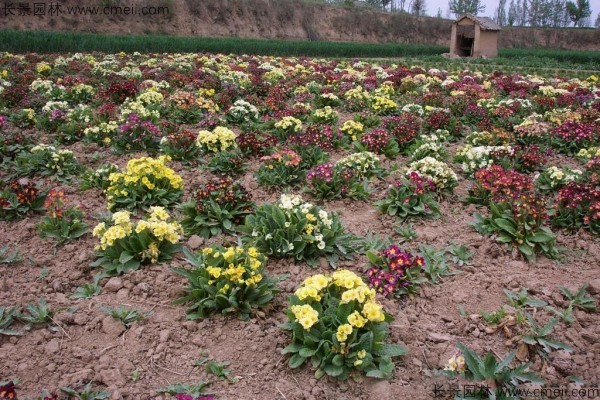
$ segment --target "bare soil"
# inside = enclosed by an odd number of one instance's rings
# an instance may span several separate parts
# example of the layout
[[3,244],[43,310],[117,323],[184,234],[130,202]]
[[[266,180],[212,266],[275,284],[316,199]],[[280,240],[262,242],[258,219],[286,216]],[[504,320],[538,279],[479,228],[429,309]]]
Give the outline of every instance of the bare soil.
[[[561,285],[574,290],[589,281],[597,301],[600,290],[600,243],[585,232],[557,236],[564,250],[561,262],[540,258],[536,262],[526,263],[490,238],[481,236],[469,226],[475,207],[460,202],[470,184],[462,178],[455,195],[442,201],[442,218],[413,223],[419,238],[406,246],[416,251],[417,243],[426,243],[442,249],[450,242],[467,245],[473,255],[472,265],[453,269],[455,275],[444,277],[440,285],[424,285],[420,295],[400,301],[384,300],[385,308],[396,318],[391,328],[391,340],[406,344],[410,352],[398,361],[394,376],[389,382],[366,379],[342,383],[325,378],[316,380],[311,369],[289,370],[286,358],[280,352],[289,342],[288,334],[277,326],[285,320],[286,299],[307,275],[330,270],[324,265],[315,269],[287,260],[269,262],[267,269],[272,274],[290,274],[290,278],[280,284],[282,291],[270,308],[256,314],[247,322],[215,315],[202,321],[186,321],[185,307],[172,304],[187,283],[170,269],[186,265],[181,257],[169,264],[152,266],[103,282],[103,293],[88,300],[71,300],[70,296],[78,286],[91,281],[95,272],[89,268],[97,241],[89,235],[57,249],[51,240],[39,239],[35,226],[40,217],[35,215],[16,222],[0,222],[0,244],[20,249],[25,260],[15,265],[0,265],[0,304],[20,307],[44,297],[52,308],[59,311],[54,317],[57,332],[37,327],[19,337],[0,337],[0,380],[19,378],[19,398],[35,398],[45,389],[52,391],[64,386],[79,387],[92,380],[95,387],[106,386],[111,393],[111,399],[163,399],[154,390],[176,383],[195,383],[201,380],[213,380],[210,390],[220,399],[431,399],[435,383],[448,384],[447,380],[435,374],[456,351],[455,342],[461,341],[480,353],[491,350],[500,356],[506,355],[514,346],[508,346],[505,332],[486,333],[487,325],[474,314],[493,311],[508,301],[502,289],[517,290],[528,287],[532,296],[561,308],[567,305],[559,291]],[[569,377],[577,376],[588,385],[600,382],[600,315],[575,310],[576,321],[570,326],[558,324],[554,338],[574,346],[574,353],[554,352],[546,364],[534,356],[532,368],[550,384],[568,385]],[[338,211],[347,229],[360,237],[371,233],[400,240],[392,229],[393,219],[379,215],[371,202],[381,197],[387,182],[381,181],[370,202],[342,200],[323,203],[327,209]],[[122,167],[130,157],[118,157],[97,146],[79,143],[68,147],[87,168],[113,161]],[[79,192],[75,185],[58,185],[72,199],[81,204],[89,217],[105,211],[105,200],[99,191]],[[206,374],[203,367],[192,366],[203,348],[217,361],[231,361],[230,370],[238,383],[229,383]],[[99,307],[119,305],[152,312],[150,317],[126,330],[120,322],[102,312]],[[175,163],[171,166],[186,180],[186,197],[201,183],[210,178],[209,173]],[[254,162],[241,180],[251,188],[256,203],[278,199],[279,193],[267,193],[257,186],[252,175],[258,164]],[[341,267],[361,272],[366,269],[366,257],[360,256],[354,261],[341,263]],[[202,241],[195,239],[187,245],[200,246]],[[91,217],[88,222],[92,228],[96,223]],[[393,163],[405,164],[401,157]],[[221,236],[207,242],[219,242]]]

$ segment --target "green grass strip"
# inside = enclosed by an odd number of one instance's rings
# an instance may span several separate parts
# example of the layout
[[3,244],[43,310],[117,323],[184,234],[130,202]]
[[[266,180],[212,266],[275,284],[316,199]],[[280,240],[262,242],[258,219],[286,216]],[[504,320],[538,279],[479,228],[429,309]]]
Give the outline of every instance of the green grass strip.
[[231,38],[181,37],[158,35],[107,35],[84,33],[58,32],[32,32],[5,30],[0,32],[0,50],[20,53],[29,52],[45,53],[98,51],[112,53],[123,51],[128,52],[146,52],[150,53],[201,52],[285,56],[344,57],[394,57],[441,54],[448,51],[448,47],[433,45],[396,44],[376,44],[341,42],[299,41]]

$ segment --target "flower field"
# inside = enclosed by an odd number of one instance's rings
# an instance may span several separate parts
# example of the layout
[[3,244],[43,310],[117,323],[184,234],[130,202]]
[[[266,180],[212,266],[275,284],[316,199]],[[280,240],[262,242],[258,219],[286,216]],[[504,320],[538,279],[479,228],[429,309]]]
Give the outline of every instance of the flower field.
[[539,76],[494,71],[488,73],[347,60],[212,54],[81,53],[54,55],[0,53],[0,398],[59,399],[351,399],[450,398],[475,392],[481,398],[510,398],[509,390],[592,390],[600,381],[600,321],[596,309],[600,286],[600,85],[599,77]]

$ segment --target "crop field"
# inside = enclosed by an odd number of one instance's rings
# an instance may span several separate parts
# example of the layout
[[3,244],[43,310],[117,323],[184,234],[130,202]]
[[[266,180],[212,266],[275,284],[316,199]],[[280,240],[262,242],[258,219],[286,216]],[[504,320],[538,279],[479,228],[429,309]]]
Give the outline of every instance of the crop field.
[[[67,399],[304,399],[559,398],[599,396],[600,320],[596,309],[600,292],[600,92],[597,53],[568,61],[552,51],[521,59],[511,53],[494,60],[460,61],[403,53],[404,59],[367,60],[207,53],[139,53],[124,42],[107,43],[106,52],[43,54],[59,48],[38,49],[41,53],[0,54],[0,399]],[[4,49],[21,50],[18,33],[2,32]],[[336,48],[321,57],[356,57]],[[393,57],[397,54],[366,53],[365,57]]]

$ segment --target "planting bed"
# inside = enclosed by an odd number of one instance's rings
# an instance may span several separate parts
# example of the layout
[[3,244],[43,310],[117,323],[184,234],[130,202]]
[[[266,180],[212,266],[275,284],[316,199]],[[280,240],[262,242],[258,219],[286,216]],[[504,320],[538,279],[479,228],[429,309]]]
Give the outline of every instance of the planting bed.
[[[474,384],[480,387],[583,389],[591,393],[600,381],[600,319],[594,308],[600,294],[600,86],[597,76],[586,79],[492,74],[326,60],[201,54],[114,54],[14,55],[0,54],[0,274],[0,383],[15,382],[18,399],[71,398],[89,383],[97,398],[338,399],[450,398]],[[316,332],[300,326],[289,307],[290,298],[309,276],[351,270],[378,293],[376,299],[391,316],[387,343],[401,345],[407,354],[393,357],[393,372],[387,380],[368,377],[360,370],[370,359],[340,350],[340,343],[355,340],[338,333],[323,335],[334,353],[343,355],[349,377],[329,365],[318,380],[309,357],[301,368],[290,368],[292,333],[280,326],[289,322],[302,332]],[[188,317],[189,282],[180,269],[191,270],[190,258],[219,245],[253,248],[269,257],[260,271],[278,279],[272,300],[246,313],[213,304],[197,320]],[[483,358],[487,352],[500,360],[515,350],[511,368],[525,366],[544,382],[516,386],[498,376],[486,379],[470,378],[474,363],[467,357],[466,373],[452,379],[442,374],[460,371],[459,341]],[[111,213],[126,214],[134,225],[127,233],[111,231]],[[119,307],[139,311],[119,319],[108,311]],[[136,229],[141,218],[165,231]],[[149,231],[139,246],[121,242]],[[410,263],[392,266],[401,251]],[[166,223],[153,206],[161,206],[170,217]],[[378,316],[367,317],[364,330],[375,324]],[[553,321],[544,335],[535,327]],[[202,391],[191,387],[203,381],[209,383]],[[207,285],[218,285],[215,273]],[[246,285],[232,278],[231,285]]]

